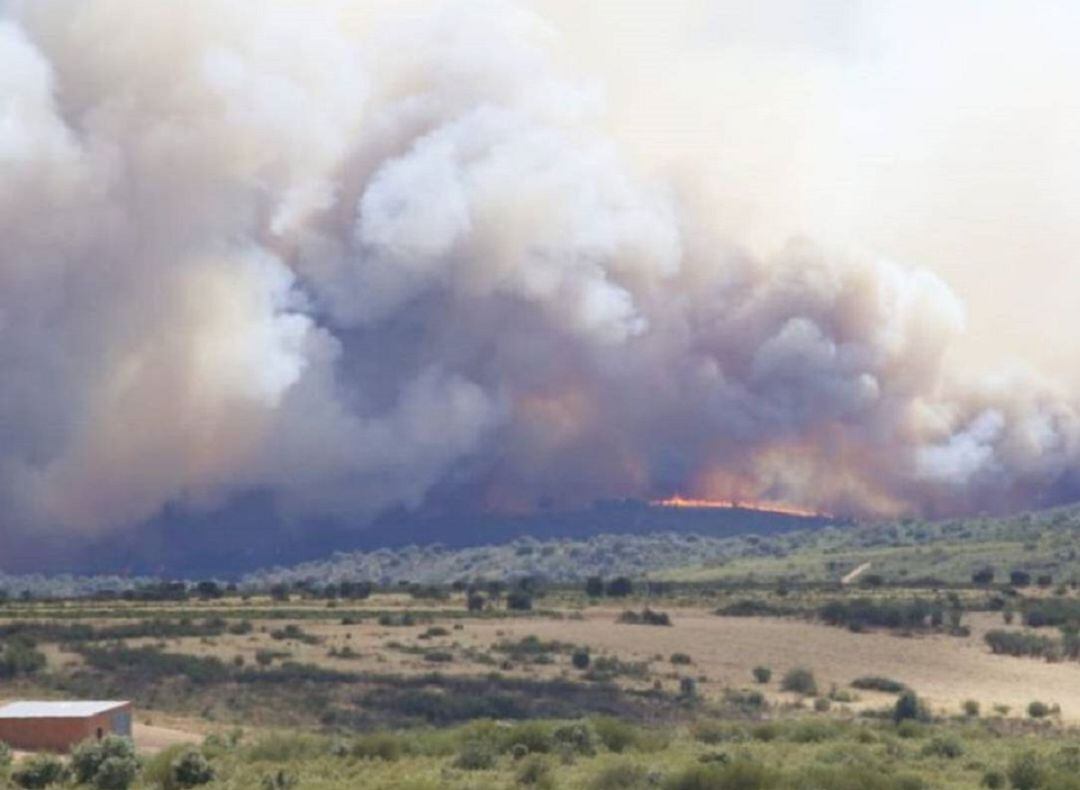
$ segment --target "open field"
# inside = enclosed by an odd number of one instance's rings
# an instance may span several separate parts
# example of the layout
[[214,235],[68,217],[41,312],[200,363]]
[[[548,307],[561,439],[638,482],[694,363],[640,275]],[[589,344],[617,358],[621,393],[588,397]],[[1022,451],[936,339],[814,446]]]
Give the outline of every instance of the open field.
[[[136,704],[135,745],[144,762],[140,789],[176,790],[171,765],[193,749],[214,771],[208,788],[501,788],[510,787],[840,790],[998,787],[1071,788],[1080,774],[1080,756],[1073,745],[1080,727],[1080,590],[1068,575],[1071,522],[1052,516],[1023,522],[893,527],[737,540],[719,562],[640,576],[555,584],[536,578],[364,588],[337,577],[270,575],[270,589],[181,588],[175,600],[152,600],[173,586],[86,598],[8,600],[0,605],[0,698],[132,698]],[[1022,774],[1033,765],[1039,781],[1030,785]]]

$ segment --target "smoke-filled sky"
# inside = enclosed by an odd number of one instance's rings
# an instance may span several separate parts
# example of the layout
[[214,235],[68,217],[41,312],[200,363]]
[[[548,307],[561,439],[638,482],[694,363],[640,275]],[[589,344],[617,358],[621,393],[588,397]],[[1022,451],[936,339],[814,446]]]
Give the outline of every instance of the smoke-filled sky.
[[1079,333],[1080,54],[1073,42],[1080,16],[1076,3],[721,0],[442,2],[390,0],[0,0],[0,504],[6,535],[134,531],[169,507],[208,513],[249,492],[268,492],[285,518],[360,523],[388,508],[439,505],[516,509],[618,496],[760,499],[860,515],[973,512],[1051,504],[1080,496]]

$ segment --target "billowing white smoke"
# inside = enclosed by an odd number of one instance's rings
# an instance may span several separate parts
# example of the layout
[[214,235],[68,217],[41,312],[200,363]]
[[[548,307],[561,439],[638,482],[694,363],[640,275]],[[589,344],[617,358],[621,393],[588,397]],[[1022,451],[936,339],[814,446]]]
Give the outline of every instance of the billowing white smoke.
[[756,259],[716,232],[715,212],[677,184],[643,177],[602,133],[602,102],[596,92],[563,75],[549,54],[554,34],[531,14],[506,4],[417,4],[384,25],[374,4],[305,0],[13,0],[0,20],[0,498],[14,526],[95,529],[139,524],[171,503],[210,509],[247,490],[270,490],[293,515],[363,518],[394,504],[420,505],[433,496],[467,497],[478,507],[528,506],[545,496],[560,502],[675,493],[776,500],[860,513],[988,509],[1059,500],[1076,492],[1080,422],[1070,403],[1033,382],[954,382],[943,371],[943,353],[963,325],[962,307],[930,274],[794,242],[768,259]]

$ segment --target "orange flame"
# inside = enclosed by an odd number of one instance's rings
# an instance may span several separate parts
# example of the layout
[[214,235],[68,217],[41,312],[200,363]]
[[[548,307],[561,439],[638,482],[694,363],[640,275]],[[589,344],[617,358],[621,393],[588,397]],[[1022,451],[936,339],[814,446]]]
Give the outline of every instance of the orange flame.
[[742,501],[687,498],[677,494],[671,497],[650,502],[653,507],[700,509],[738,509],[802,517],[829,517],[830,514],[810,509],[784,503],[760,501]]

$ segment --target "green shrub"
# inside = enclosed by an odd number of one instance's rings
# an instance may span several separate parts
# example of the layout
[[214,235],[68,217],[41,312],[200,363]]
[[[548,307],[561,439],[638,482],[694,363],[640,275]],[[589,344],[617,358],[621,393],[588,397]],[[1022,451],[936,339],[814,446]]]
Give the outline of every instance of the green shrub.
[[777,785],[778,779],[775,773],[761,764],[741,761],[725,765],[714,763],[687,768],[671,777],[663,784],[664,790],[769,790]]
[[819,617],[827,624],[837,626],[845,626],[854,631],[861,631],[871,627],[877,627],[895,629],[922,629],[930,625],[940,625],[941,619],[940,607],[936,607],[929,602],[917,598],[909,600],[877,600],[866,598],[829,601],[818,610]]
[[134,782],[140,770],[139,761],[133,757],[129,758],[110,756],[105,759],[98,768],[92,783],[97,790],[128,790]]
[[796,743],[821,743],[835,738],[839,735],[840,731],[835,724],[827,720],[819,719],[807,719],[796,723],[788,729],[787,739]]
[[361,737],[353,742],[349,750],[352,756],[363,759],[380,760],[390,762],[397,761],[406,750],[403,746],[402,738],[391,733],[373,733]]
[[725,690],[724,695],[725,702],[746,709],[757,709],[764,708],[766,704],[765,696],[759,691],[755,690]]
[[828,712],[831,708],[831,701],[826,697],[820,697],[814,700],[814,710],[818,712]]
[[640,740],[640,734],[637,728],[628,723],[612,717],[602,717],[592,721],[593,728],[600,742],[610,751],[616,753],[621,753],[630,748],[637,746]]
[[670,662],[674,665],[691,665],[693,662],[691,656],[685,653],[677,652],[670,655]]
[[0,679],[8,679],[23,675],[30,675],[36,673],[45,667],[46,661],[45,655],[35,649],[33,642],[25,639],[14,639],[0,648]]
[[643,767],[630,763],[619,763],[606,768],[596,775],[588,785],[588,790],[638,790],[648,787],[648,773]]
[[500,736],[503,751],[507,751],[517,744],[521,744],[525,746],[530,754],[546,754],[552,751],[554,743],[554,738],[552,730],[547,724],[537,721],[532,721],[514,725],[504,730]]
[[922,753],[925,756],[941,757],[948,759],[954,759],[962,756],[965,752],[965,748],[962,742],[956,736],[943,735],[936,736],[923,746]]
[[527,787],[550,788],[554,786],[554,780],[551,767],[547,760],[541,757],[534,756],[525,760],[516,773],[515,778],[518,785]]
[[1009,765],[1007,773],[1009,780],[1015,790],[1035,790],[1043,785],[1046,777],[1046,772],[1035,753],[1030,751],[1015,756]]
[[631,610],[627,610],[621,613],[617,619],[617,623],[636,625],[671,626],[672,624],[670,617],[667,613],[656,611],[649,608],[646,608],[639,613]]
[[890,775],[875,767],[844,766],[840,767],[824,766],[813,766],[801,773],[797,780],[790,785],[801,790],[928,790],[928,785],[918,777],[907,775]]
[[100,790],[126,790],[135,780],[140,768],[133,744],[130,739],[111,735],[99,741],[87,740],[77,745],[73,751],[71,761],[71,768],[77,783],[92,785]]
[[495,750],[488,744],[475,741],[470,741],[464,745],[454,761],[454,767],[468,771],[491,770],[496,766],[497,758]]
[[173,759],[170,766],[172,776],[175,786],[182,788],[187,788],[199,786],[209,783],[215,778],[215,772],[211,764],[201,752],[190,748],[185,750]]
[[1027,708],[1028,715],[1032,718],[1043,718],[1049,715],[1052,709],[1047,704],[1040,701],[1032,701]]
[[914,692],[909,690],[901,694],[894,707],[893,714],[893,721],[898,724],[907,720],[918,721],[924,721],[929,719],[929,715],[925,707]]
[[752,673],[755,681],[761,684],[766,684],[770,682],[772,675],[772,669],[766,666],[758,666],[753,669]]
[[507,595],[506,600],[506,609],[514,611],[527,611],[532,609],[533,603],[532,596],[527,592],[520,590],[514,590]]
[[703,720],[695,723],[691,731],[695,740],[709,745],[746,740],[749,736],[745,729],[727,723],[713,720]]
[[994,654],[1051,658],[1060,653],[1062,647],[1059,641],[1051,637],[1017,631],[991,630],[984,635],[984,639]]
[[765,742],[770,742],[776,740],[780,735],[780,728],[775,722],[767,722],[752,729],[751,735],[754,740]]
[[889,678],[878,676],[864,676],[852,681],[851,686],[856,689],[877,691],[885,693],[891,693],[900,694],[907,690],[907,686],[900,682]]
[[793,692],[808,696],[813,696],[817,694],[818,690],[816,680],[811,670],[803,667],[797,667],[788,671],[782,680],[781,687],[784,691]]
[[572,665],[579,670],[584,670],[588,669],[591,662],[591,657],[588,649],[575,649],[571,656]]
[[556,728],[553,733],[553,738],[556,744],[563,748],[584,756],[591,756],[595,754],[595,741],[593,729],[586,723],[573,723]]
[[964,715],[970,718],[977,718],[980,714],[980,703],[975,700],[967,700],[962,703],[962,708]]
[[905,739],[912,739],[921,738],[924,734],[924,728],[918,721],[911,719],[906,719],[899,722],[895,731],[899,737]]
[[981,786],[993,790],[998,790],[1006,787],[1006,777],[1002,772],[995,770],[990,770],[985,773],[981,780]]
[[19,765],[13,772],[11,778],[19,787],[29,790],[37,790],[64,781],[67,772],[62,762],[52,755],[39,754],[31,757]]
[[245,756],[249,761],[282,762],[292,762],[321,757],[329,753],[331,743],[326,739],[312,735],[296,733],[271,733],[262,737],[249,747]]

